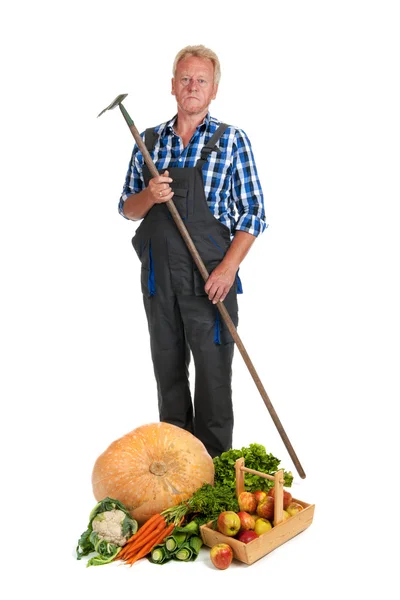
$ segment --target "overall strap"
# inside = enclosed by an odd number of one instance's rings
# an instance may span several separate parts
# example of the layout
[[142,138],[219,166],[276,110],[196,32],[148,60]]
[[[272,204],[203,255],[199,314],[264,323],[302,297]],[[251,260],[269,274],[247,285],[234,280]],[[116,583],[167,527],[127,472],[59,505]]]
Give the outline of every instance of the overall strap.
[[153,128],[149,128],[145,130],[145,144],[148,151],[150,152],[155,149],[154,148],[157,140],[159,136],[156,132],[154,126]]
[[228,124],[221,123],[206,145],[202,148],[201,152],[201,156],[196,165],[202,167],[205,162],[207,162],[209,154],[214,151],[218,151],[216,144],[221,137],[225,131],[229,126]]

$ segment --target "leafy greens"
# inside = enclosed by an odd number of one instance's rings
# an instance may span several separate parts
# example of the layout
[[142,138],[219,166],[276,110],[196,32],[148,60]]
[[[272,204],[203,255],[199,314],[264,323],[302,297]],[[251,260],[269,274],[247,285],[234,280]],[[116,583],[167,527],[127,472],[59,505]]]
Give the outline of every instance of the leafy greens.
[[[244,457],[245,463],[245,467],[259,471],[273,476],[279,469],[280,460],[270,453],[268,454],[264,446],[256,443],[251,443],[248,447],[244,447],[240,449],[231,449],[221,454],[220,456],[213,459],[215,471],[214,486],[225,486],[235,492],[236,480],[235,463],[238,458]],[[257,490],[262,490],[267,491],[275,485],[273,481],[258,476],[253,474],[245,473],[244,482],[246,491],[253,492]],[[291,472],[284,471],[284,486],[291,487],[293,480],[293,476]]]
[[190,517],[196,524],[201,525],[217,518],[220,513],[224,511],[232,511],[237,512],[239,507],[234,490],[224,485],[212,485],[205,483],[187,500],[166,510],[161,513],[169,522],[179,523],[182,517],[186,519]]

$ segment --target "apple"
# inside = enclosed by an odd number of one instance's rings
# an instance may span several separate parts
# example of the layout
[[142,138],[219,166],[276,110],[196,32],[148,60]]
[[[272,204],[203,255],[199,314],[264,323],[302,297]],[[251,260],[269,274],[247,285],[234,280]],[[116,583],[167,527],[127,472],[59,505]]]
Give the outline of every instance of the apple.
[[256,519],[254,531],[259,535],[261,535],[266,532],[272,529],[272,525],[270,521],[264,518],[259,517],[261,518]]
[[240,519],[241,525],[240,531],[251,530],[255,529],[254,528],[255,522],[255,518],[247,512],[241,511],[236,514],[238,515]]
[[305,508],[299,503],[294,501],[293,501],[286,507],[286,511],[290,514],[288,515],[293,516]]
[[[283,490],[283,507],[286,511],[286,507],[292,502],[292,497],[291,493],[286,490]],[[268,493],[269,496],[274,497],[275,495],[275,487],[274,487],[270,489]]]
[[264,501],[258,504],[257,509],[257,516],[265,518],[269,520],[272,520],[274,515],[274,498],[271,496],[267,496]]
[[256,499],[257,504],[264,500],[266,498],[267,494],[266,492],[261,490],[256,490],[258,491],[253,492],[253,494]]
[[240,493],[238,500],[240,511],[244,511],[250,513],[255,512],[257,505],[257,501],[253,493],[245,491]]
[[[290,518],[291,515],[285,510],[283,510],[283,518],[281,522],[283,522],[289,518]],[[275,526],[275,521],[273,521],[273,525]]]
[[213,564],[217,569],[223,570],[229,567],[233,559],[233,553],[232,549],[229,545],[224,543],[220,543],[213,546],[210,551],[210,557]]
[[219,514],[217,521],[217,527],[220,532],[225,535],[230,536],[235,536],[239,531],[241,526],[241,522],[240,518],[236,512],[232,511],[224,511]]
[[251,530],[246,530],[248,531],[242,531],[237,535],[237,539],[242,542],[247,544],[248,543],[253,540],[259,537],[259,536],[255,531]]

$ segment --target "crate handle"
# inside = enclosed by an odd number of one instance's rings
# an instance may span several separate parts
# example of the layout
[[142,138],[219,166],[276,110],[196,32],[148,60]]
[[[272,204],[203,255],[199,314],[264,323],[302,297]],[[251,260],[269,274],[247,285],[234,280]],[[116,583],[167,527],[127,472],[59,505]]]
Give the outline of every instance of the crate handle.
[[283,495],[284,471],[282,470],[277,471],[274,476],[251,469],[244,466],[245,464],[244,457],[238,458],[235,463],[236,481],[236,494],[237,498],[245,490],[244,481],[244,473],[247,472],[274,481],[275,492],[274,499],[274,520],[275,526],[283,521]]

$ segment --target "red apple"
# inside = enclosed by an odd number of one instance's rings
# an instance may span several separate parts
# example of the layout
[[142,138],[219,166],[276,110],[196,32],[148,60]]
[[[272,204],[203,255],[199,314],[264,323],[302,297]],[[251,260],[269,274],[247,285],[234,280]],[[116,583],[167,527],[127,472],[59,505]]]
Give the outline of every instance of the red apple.
[[255,518],[247,512],[242,511],[237,513],[240,519],[241,525],[240,531],[251,530],[253,530],[255,525]]
[[217,527],[219,531],[225,535],[230,536],[235,536],[239,532],[241,525],[241,521],[237,513],[230,511],[224,511],[218,516],[217,523]]
[[[286,509],[286,508],[292,501],[292,497],[291,493],[285,490],[283,490],[283,508]],[[272,497],[275,497],[275,487],[274,487],[269,490],[268,495]]]
[[255,539],[259,537],[257,533],[256,532],[251,530],[246,530],[248,531],[243,531],[238,534],[237,537],[238,540],[246,544]]
[[238,501],[240,511],[244,511],[250,513],[254,512],[256,510],[257,502],[257,501],[253,493],[245,491],[239,494]]
[[274,515],[274,498],[271,496],[267,496],[264,501],[258,504],[257,509],[257,515],[264,518],[268,520],[272,520]]
[[233,553],[232,549],[229,545],[224,543],[220,543],[212,547],[210,551],[210,557],[213,564],[217,569],[223,570],[229,567],[233,559]]
[[256,499],[257,504],[264,500],[266,498],[267,494],[266,492],[261,490],[256,490],[258,491],[253,492],[253,494]]

